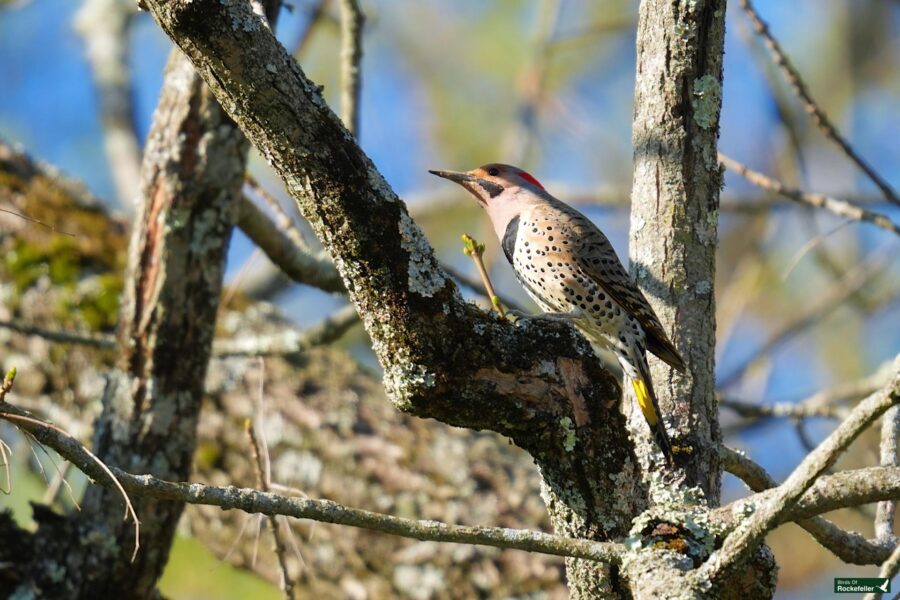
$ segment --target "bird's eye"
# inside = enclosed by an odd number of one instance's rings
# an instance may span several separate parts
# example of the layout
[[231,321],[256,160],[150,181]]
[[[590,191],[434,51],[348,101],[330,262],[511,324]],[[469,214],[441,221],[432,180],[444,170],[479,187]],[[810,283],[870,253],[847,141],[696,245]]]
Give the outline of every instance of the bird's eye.
[[499,170],[496,168],[491,168],[488,170],[488,174],[492,176],[496,176],[499,175]]

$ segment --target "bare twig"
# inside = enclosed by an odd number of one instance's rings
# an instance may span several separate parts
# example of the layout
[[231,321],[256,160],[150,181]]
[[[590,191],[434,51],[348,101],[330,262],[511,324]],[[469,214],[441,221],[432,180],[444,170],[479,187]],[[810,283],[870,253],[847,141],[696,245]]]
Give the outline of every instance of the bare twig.
[[756,186],[798,203],[824,209],[848,220],[867,222],[892,233],[900,236],[900,226],[894,223],[886,216],[860,207],[845,201],[821,194],[804,192],[800,190],[787,187],[781,182],[762,173],[755,171],[719,152],[718,160],[727,168],[734,171]]
[[[880,448],[880,466],[900,466],[900,457],[898,457],[898,447],[900,432],[900,408],[895,406],[888,410],[883,417]],[[878,503],[875,524],[875,534],[877,539],[889,541],[895,538],[894,529],[894,516],[897,505],[896,501],[891,500]]]
[[[461,272],[448,263],[442,262],[441,267],[455,280],[461,285],[485,297],[490,301],[490,299],[484,289],[484,282],[469,276]],[[497,294],[501,304],[513,310],[520,311],[525,311],[523,306],[508,296],[503,294]]]
[[[351,305],[339,310],[319,323],[301,331],[290,328],[283,329],[280,333],[214,340],[213,355],[217,357],[265,355],[291,355],[301,353],[310,347],[328,344],[338,339],[360,319]],[[100,334],[74,333],[37,327],[8,321],[0,321],[0,327],[12,330],[25,335],[40,337],[56,343],[81,345],[104,349],[115,349],[115,336]]]
[[539,5],[530,58],[525,64],[518,77],[518,94],[515,119],[506,133],[502,145],[502,154],[515,164],[521,164],[527,161],[537,137],[538,114],[546,97],[546,86],[552,58],[552,49],[562,10],[563,0],[542,0]]
[[202,484],[168,482],[149,475],[134,475],[113,467],[103,465],[79,442],[58,428],[35,419],[20,419],[21,410],[5,403],[0,410],[0,418],[15,420],[42,443],[53,449],[98,483],[108,487],[113,485],[133,494],[192,504],[208,505],[266,515],[280,515],[363,528],[415,539],[442,542],[464,543],[522,550],[560,556],[567,556],[603,562],[619,563],[624,553],[624,547],[616,543],[570,538],[533,531],[504,528],[461,526],[432,521],[403,518],[344,506],[331,501],[291,497],[244,488],[207,486]]
[[483,256],[485,249],[485,245],[476,241],[473,237],[468,234],[463,234],[462,239],[465,245],[463,252],[472,258],[481,277],[488,297],[499,316],[503,317],[505,313],[499,297],[494,290],[490,278],[483,261]]
[[71,237],[76,237],[75,234],[69,233],[58,229],[51,225],[33,217],[14,211],[8,209],[0,208],[0,212],[13,215],[24,220],[31,222],[46,228],[54,232]]
[[316,0],[309,9],[309,15],[307,24],[299,36],[297,41],[292,50],[291,54],[295,57],[299,57],[304,51],[312,37],[312,35],[319,24],[326,20],[328,16],[327,8],[328,4],[328,0]]
[[[882,565],[879,573],[879,577],[891,580],[900,570],[900,544],[898,544],[888,558]],[[863,600],[879,600],[883,597],[883,593],[870,593],[863,597]]]
[[869,425],[900,400],[900,355],[895,361],[893,377],[887,386],[867,398],[856,407],[851,414],[824,442],[805,458],[783,484],[776,489],[771,499],[759,504],[755,512],[726,537],[720,549],[713,552],[705,563],[691,574],[693,586],[701,587],[711,581],[716,581],[726,570],[739,563],[753,551],[768,532],[777,525],[782,514],[788,511],[817,479],[862,432]]
[[775,62],[783,72],[788,82],[803,103],[806,111],[811,117],[819,129],[830,139],[837,144],[848,157],[864,172],[889,200],[900,206],[900,198],[887,182],[874,171],[850,145],[848,141],[838,132],[827,116],[811,96],[806,85],[769,30],[768,25],[762,20],[749,0],[740,0],[741,6],[753,23],[755,30],[763,39]]
[[[287,556],[287,550],[278,523],[276,515],[269,515],[268,517],[274,540],[274,547],[281,571],[282,577],[282,588],[287,599],[291,599],[294,595],[294,583],[288,571]],[[248,418],[245,422],[245,429],[252,455],[251,460],[257,481],[257,487],[265,492],[269,492],[269,478],[265,463],[260,449],[260,445],[255,434],[252,421]]]
[[340,277],[332,262],[324,255],[314,255],[299,245],[265,213],[250,201],[241,201],[239,207],[238,226],[286,275],[297,282],[312,285],[328,292],[342,292],[344,287]]
[[213,346],[214,356],[262,356],[299,354],[311,347],[331,343],[340,337],[360,320],[353,305],[347,305],[317,324],[312,326],[301,332],[288,328],[274,334],[215,340]]
[[832,406],[807,406],[801,403],[794,403],[786,402],[767,404],[761,404],[734,399],[722,398],[719,402],[720,407],[728,408],[742,417],[753,419],[772,417],[781,418],[806,418],[813,417],[840,418],[848,411]]
[[0,329],[8,329],[26,335],[39,337],[58,343],[82,345],[102,349],[114,349],[116,343],[113,335],[95,334],[87,332],[70,332],[27,325],[14,321],[0,320]]
[[799,316],[776,329],[755,353],[741,363],[728,374],[721,378],[719,384],[720,388],[726,388],[738,380],[762,357],[768,354],[792,337],[804,331],[821,320],[844,304],[846,300],[882,273],[893,260],[893,254],[878,252],[875,256],[871,256],[863,263],[853,268],[851,272],[835,284],[804,310]]
[[[277,198],[270,194],[255,177],[248,173],[245,177],[245,181],[250,188],[266,205],[275,215],[277,219],[276,223],[297,246],[304,250],[311,252],[312,251],[303,235]],[[242,201],[246,202],[251,200],[245,196]]]
[[11,494],[12,488],[12,483],[10,471],[10,464],[12,453],[12,449],[6,444],[4,440],[0,439],[0,459],[3,462],[2,467],[3,467],[6,481],[5,487],[0,487],[0,492],[1,492],[7,495]]
[[69,498],[76,510],[80,510],[80,506],[76,499],[73,491],[67,480],[68,473],[71,468],[71,464],[67,461],[60,467],[54,462],[56,469],[56,474],[51,482],[44,495],[42,502],[47,505],[51,505],[55,502],[60,490],[65,489]]
[[125,210],[132,211],[139,190],[141,161],[141,148],[135,125],[130,73],[127,60],[128,48],[128,30],[136,10],[136,3],[118,0],[86,0],[76,17],[76,28],[85,41],[88,59],[91,65],[93,78],[97,86],[106,154],[115,185],[119,203]]
[[[888,545],[878,540],[869,541],[858,533],[845,531],[823,517],[815,516],[810,518],[798,520],[797,524],[808,532],[823,546],[844,562],[851,564],[877,564],[883,562],[888,556],[893,548],[893,544]],[[733,474],[745,482],[752,491],[760,492],[777,487],[777,482],[759,465],[741,453],[726,447],[720,447],[720,453],[724,470]],[[848,489],[846,472],[833,477],[835,483],[841,482],[836,489]],[[833,487],[828,484],[830,478],[823,478],[816,484],[826,489]],[[731,505],[718,510],[734,512]],[[881,478],[864,476],[859,479],[875,479],[880,482]],[[737,502],[752,502],[752,499],[743,499]]]
[[[131,560],[134,561],[140,547],[140,522],[132,503],[122,484],[109,467],[75,438],[60,428],[54,425],[29,416],[22,410],[5,402],[0,395],[0,418],[13,422],[22,430],[26,431],[41,443],[52,448],[69,461],[74,463],[70,457],[59,451],[59,447],[66,447],[70,449],[77,449],[77,455],[81,458],[82,464],[75,465],[89,476],[103,482],[108,487],[114,487],[122,496],[125,506],[125,520],[131,517],[134,523],[134,548]],[[87,470],[81,467],[85,464],[90,465]],[[48,443],[47,439],[52,439],[56,444]]]
[[341,20],[341,113],[343,122],[352,135],[359,138],[359,108],[361,85],[361,75],[360,64],[362,57],[362,42],[364,17],[357,0],[340,0]]

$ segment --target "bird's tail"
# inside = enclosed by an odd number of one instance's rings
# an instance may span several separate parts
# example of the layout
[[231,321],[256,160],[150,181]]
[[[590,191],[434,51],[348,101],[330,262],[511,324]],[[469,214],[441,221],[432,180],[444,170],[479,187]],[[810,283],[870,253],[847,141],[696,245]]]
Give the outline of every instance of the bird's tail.
[[649,374],[649,369],[638,361],[638,377],[630,379],[636,395],[638,403],[645,418],[649,425],[651,430],[669,465],[673,465],[673,455],[671,443],[662,420],[657,398],[654,391],[651,378]]

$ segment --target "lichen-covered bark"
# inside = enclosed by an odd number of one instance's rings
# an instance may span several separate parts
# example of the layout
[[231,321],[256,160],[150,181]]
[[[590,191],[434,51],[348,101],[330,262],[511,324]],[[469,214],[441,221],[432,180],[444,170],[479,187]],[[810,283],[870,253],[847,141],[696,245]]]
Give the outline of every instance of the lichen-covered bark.
[[[719,505],[721,470],[718,454],[721,438],[715,394],[715,312],[714,289],[719,193],[722,181],[716,152],[722,96],[725,0],[694,0],[685,2],[642,0],[639,11],[633,136],[634,166],[631,220],[631,255],[633,272],[687,363],[687,373],[677,374],[656,359],[650,362],[662,410],[670,423],[674,445],[680,449],[676,456],[681,494],[694,485],[703,491],[701,505],[689,520],[664,504],[672,498],[672,486],[651,485],[651,504],[660,503],[658,532],[677,531],[677,544],[692,543],[700,548],[686,552],[693,560],[657,552],[623,565],[623,576],[635,598],[651,598],[682,594],[689,598],[686,574],[701,563],[721,540],[722,532],[708,522],[707,507]],[[762,545],[738,573],[724,581],[710,582],[709,592],[719,598],[770,598],[774,592],[777,570],[769,550]],[[638,415],[632,415],[632,431],[640,431]],[[646,453],[638,445],[642,468],[647,466]]]
[[[110,464],[133,472],[150,473],[166,479],[182,480],[189,476],[196,442],[196,428],[221,288],[226,250],[236,217],[236,200],[242,184],[248,143],[220,108],[184,56],[175,51],[167,66],[164,87],[146,147],[142,176],[142,196],[132,238],[119,325],[120,352],[117,367],[109,376],[102,414],[95,427],[94,452]],[[38,532],[45,551],[36,556],[32,584],[48,597],[115,597],[146,598],[154,596],[156,581],[164,568],[182,505],[137,498],[134,503],[141,520],[141,550],[132,564],[133,523],[123,522],[119,495],[98,487],[88,487],[80,514],[55,525],[51,522]]]
[[712,506],[719,502],[720,468],[716,451],[721,440],[714,390],[715,314],[714,285],[719,193],[721,182],[716,150],[721,102],[725,0],[697,0],[679,3],[667,0],[643,0],[640,6],[637,39],[637,67],[633,132],[634,160],[631,231],[631,260],[634,274],[688,365],[685,375],[674,373],[659,361],[650,361],[663,413],[669,416],[675,445],[690,448],[690,452],[679,453],[678,466],[686,471],[686,484],[700,486]]
[[[555,525],[560,532],[598,540],[623,536],[644,495],[636,487],[634,460],[618,405],[620,393],[616,380],[594,359],[583,339],[566,326],[534,322],[517,328],[466,304],[436,262],[432,250],[403,205],[323,100],[318,90],[242,1],[159,2],[146,3],[164,29],[192,60],[221,103],[276,170],[333,259],[373,341],[373,347],[385,371],[385,386],[397,408],[458,426],[499,431],[533,454],[545,480],[545,495]],[[579,567],[590,572],[597,586],[603,571],[595,565]]]

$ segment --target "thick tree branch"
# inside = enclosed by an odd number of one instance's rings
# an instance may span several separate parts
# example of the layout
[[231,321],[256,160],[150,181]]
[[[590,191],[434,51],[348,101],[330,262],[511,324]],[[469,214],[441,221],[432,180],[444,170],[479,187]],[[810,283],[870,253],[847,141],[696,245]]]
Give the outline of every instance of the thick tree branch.
[[[150,0],[147,5],[165,30],[193,61],[222,104],[285,181],[286,186],[330,254],[367,329],[385,373],[385,386],[398,408],[456,425],[492,429],[510,436],[542,461],[551,460],[561,481],[582,481],[582,506],[610,510],[609,498],[621,498],[627,506],[636,496],[597,472],[622,472],[631,448],[615,403],[619,393],[617,383],[570,328],[542,323],[514,327],[465,303],[436,262],[431,249],[402,204],[290,56],[243,3],[206,0],[191,2]],[[606,535],[626,529],[629,518],[618,512],[608,515]],[[602,454],[604,467],[591,463]],[[581,476],[570,469],[585,469]]]
[[634,275],[687,363],[687,373],[676,374],[654,358],[650,360],[657,392],[675,444],[692,450],[679,456],[679,466],[685,471],[687,484],[700,486],[710,503],[716,505],[720,488],[719,463],[716,452],[720,436],[714,392],[715,302],[715,253],[718,224],[718,205],[721,177],[715,160],[721,103],[725,0],[677,3],[660,0],[642,0],[639,12],[633,134],[634,162],[630,242],[630,254]]

